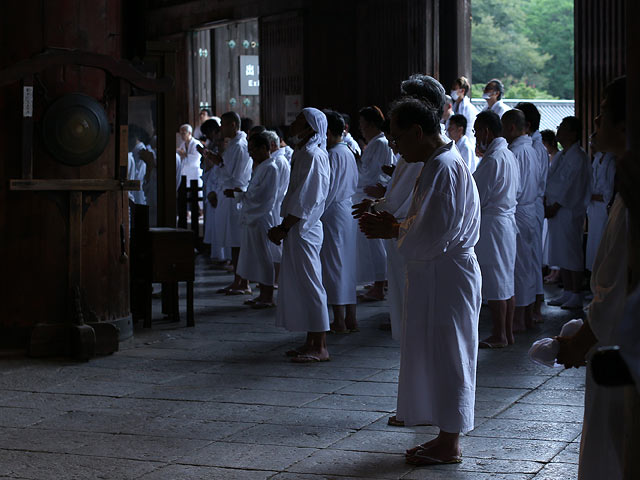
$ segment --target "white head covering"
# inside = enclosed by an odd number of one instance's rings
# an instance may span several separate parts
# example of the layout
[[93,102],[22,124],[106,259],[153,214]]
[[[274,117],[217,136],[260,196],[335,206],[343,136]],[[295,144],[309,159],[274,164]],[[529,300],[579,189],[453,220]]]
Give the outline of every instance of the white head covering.
[[326,151],[327,130],[328,122],[325,114],[316,108],[307,107],[302,110],[302,112],[307,122],[316,133],[309,141],[306,145],[319,145],[322,150]]

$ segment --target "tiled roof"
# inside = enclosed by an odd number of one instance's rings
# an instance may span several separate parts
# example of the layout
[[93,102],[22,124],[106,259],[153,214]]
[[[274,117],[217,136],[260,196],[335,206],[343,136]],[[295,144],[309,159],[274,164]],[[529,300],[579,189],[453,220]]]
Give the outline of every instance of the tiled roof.
[[[503,99],[508,106],[514,107],[520,102],[530,102],[536,105],[541,115],[540,131],[547,129],[551,129],[555,132],[564,117],[575,115],[575,104],[574,100],[557,100]],[[483,99],[472,99],[471,102],[480,110],[485,109],[486,103]]]

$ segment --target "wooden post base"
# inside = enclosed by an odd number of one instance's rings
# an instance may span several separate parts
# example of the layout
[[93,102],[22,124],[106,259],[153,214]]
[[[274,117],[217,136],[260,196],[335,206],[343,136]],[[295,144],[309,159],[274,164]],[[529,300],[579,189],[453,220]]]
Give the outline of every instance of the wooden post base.
[[87,361],[96,355],[106,355],[118,351],[118,328],[113,324],[106,322],[96,322],[83,325],[55,324],[38,324],[33,328],[30,341],[28,355],[34,357],[61,356],[69,356],[82,361]]

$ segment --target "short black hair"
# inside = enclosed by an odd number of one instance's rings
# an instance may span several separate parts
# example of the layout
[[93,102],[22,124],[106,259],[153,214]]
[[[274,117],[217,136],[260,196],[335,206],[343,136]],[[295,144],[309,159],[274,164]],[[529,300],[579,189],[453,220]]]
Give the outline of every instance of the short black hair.
[[268,135],[267,136],[263,130],[263,132],[257,133],[251,136],[248,142],[257,147],[265,147],[269,151],[271,147],[271,140]]
[[342,116],[346,126],[350,126],[351,124],[351,117],[349,114],[342,112],[341,115]]
[[341,136],[345,129],[345,123],[342,115],[336,111],[330,110],[324,110],[323,112],[327,119],[327,129],[332,135]]
[[438,107],[430,104],[426,99],[422,100],[412,97],[406,96],[394,101],[391,106],[390,115],[394,117],[398,125],[403,129],[407,129],[416,124],[420,126],[425,134],[429,135],[440,132],[440,119],[441,115],[438,110]]
[[465,116],[460,114],[452,115],[449,119],[449,123],[452,123],[459,127],[462,127],[464,132],[466,132],[467,126],[467,120]]
[[200,128],[201,132],[206,136],[208,136],[211,134],[218,132],[220,129],[220,125],[216,119],[211,118],[203,122],[203,123]]
[[241,121],[240,117],[236,112],[230,111],[223,114],[222,113],[221,120],[222,120],[226,119],[230,121],[235,122],[238,128],[242,127],[241,126]]
[[510,109],[504,113],[502,117],[502,121],[503,125],[506,124],[514,125],[519,132],[523,132],[527,129],[525,113],[518,109]]
[[437,110],[439,117],[442,117],[444,109],[446,91],[439,81],[429,75],[419,74],[413,74],[406,80],[401,83],[401,92],[403,96],[407,96],[414,97],[421,100],[425,99],[427,103]]
[[539,130],[541,116],[539,111],[533,103],[529,102],[519,102],[515,107],[520,110],[524,113],[526,121],[530,124],[530,128],[533,133]]
[[374,105],[372,106],[365,107],[359,110],[359,115],[367,122],[375,126],[376,128],[381,129],[383,123],[385,118],[382,112],[379,107]]
[[553,130],[547,129],[546,130],[542,130],[540,133],[542,138],[542,141],[550,144],[557,145],[557,141],[555,132]]
[[200,112],[206,112],[208,116],[211,116],[212,114],[212,112],[210,108],[206,107],[200,109]]
[[266,131],[266,127],[265,127],[262,125],[255,125],[249,130],[248,135],[249,136],[253,136],[257,134],[262,133]]
[[603,93],[603,97],[608,99],[607,108],[617,123],[626,121],[626,106],[627,108],[626,99],[626,76],[622,76],[615,79],[606,86]]
[[499,91],[498,100],[500,100],[504,94],[504,85],[499,79],[495,78],[490,80],[487,84],[487,85],[491,85],[493,89]]
[[565,124],[569,130],[575,134],[578,139],[581,139],[582,135],[582,125],[581,121],[578,117],[574,116],[570,116],[563,118],[561,124]]
[[488,128],[491,133],[496,137],[502,136],[502,122],[500,116],[496,113],[490,110],[482,110],[476,117],[476,125],[480,125]]
[[390,134],[390,119],[387,115],[387,117],[383,123],[382,128],[381,126],[381,131],[386,134]]
[[135,124],[130,124],[128,127],[128,135],[131,140],[138,140],[146,145],[150,142],[150,136],[146,130],[139,125]]

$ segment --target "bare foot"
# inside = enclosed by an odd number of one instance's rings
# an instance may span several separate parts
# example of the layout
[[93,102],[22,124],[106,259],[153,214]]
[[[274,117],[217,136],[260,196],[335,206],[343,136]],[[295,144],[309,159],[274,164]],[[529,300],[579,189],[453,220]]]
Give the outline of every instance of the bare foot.
[[479,348],[501,348],[505,347],[509,344],[506,337],[501,337],[492,335],[479,342]]
[[[441,442],[436,442],[425,448],[420,449],[413,454],[407,456],[407,461],[410,463],[414,463],[417,465],[430,465],[441,462],[444,463],[459,463],[461,460],[461,450],[458,448],[452,448],[451,446],[445,445]],[[427,459],[418,457],[419,456],[427,457]],[[425,460],[429,460],[426,464]],[[436,461],[433,463],[430,460]]]

